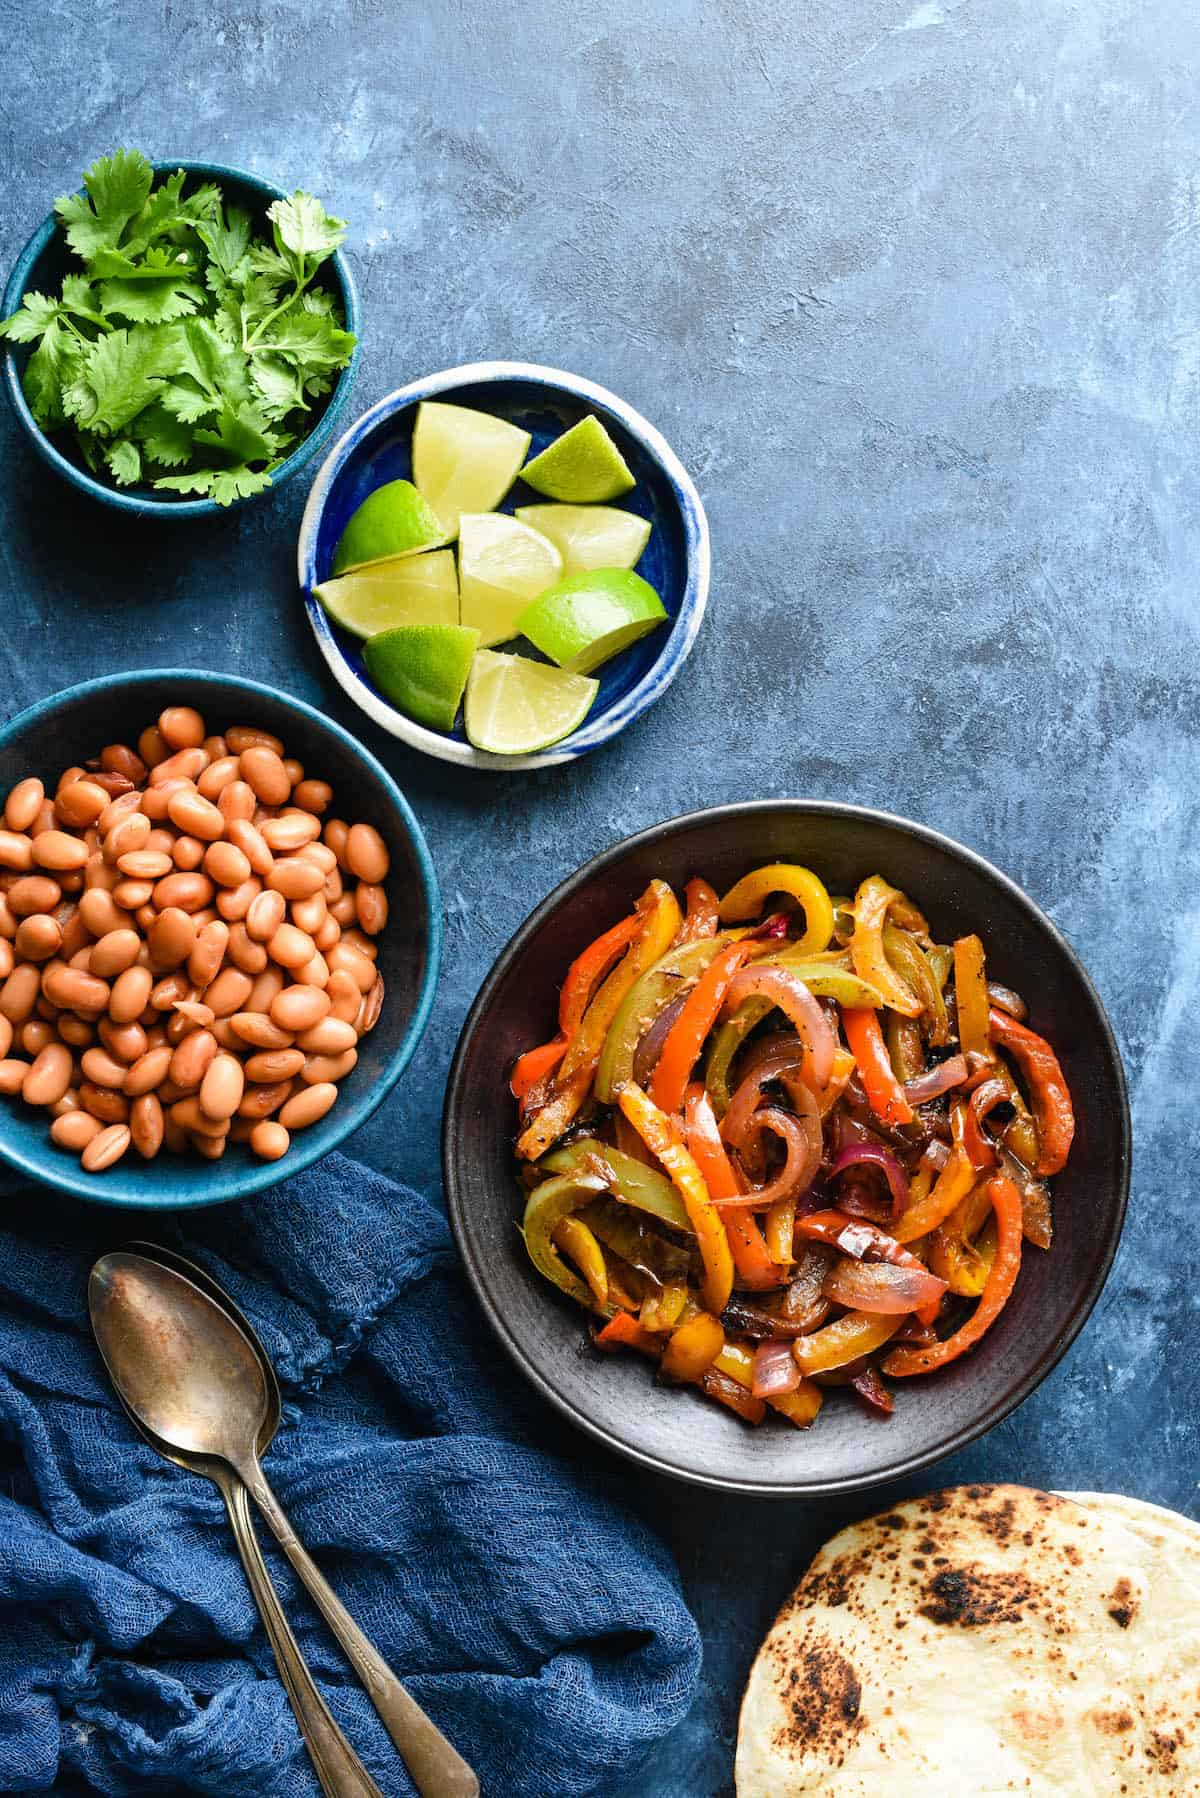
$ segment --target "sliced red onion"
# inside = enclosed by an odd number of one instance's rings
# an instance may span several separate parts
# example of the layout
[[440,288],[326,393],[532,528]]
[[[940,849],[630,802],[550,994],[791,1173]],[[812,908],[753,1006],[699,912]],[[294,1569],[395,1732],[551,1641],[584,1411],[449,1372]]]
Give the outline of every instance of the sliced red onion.
[[932,1139],[923,1152],[922,1160],[929,1163],[930,1167],[937,1172],[942,1171],[949,1160],[951,1151],[949,1145],[940,1139]]
[[1012,989],[991,980],[986,984],[990,1003],[1005,1011],[1023,1023],[1028,1017],[1028,1008],[1021,996]]
[[848,1144],[840,1150],[830,1169],[830,1178],[835,1179],[851,1167],[871,1165],[882,1172],[891,1194],[893,1218],[899,1217],[908,1205],[909,1185],[907,1176],[897,1157],[888,1148],[881,1144],[864,1141]]
[[839,1261],[825,1280],[823,1290],[827,1297],[849,1308],[878,1314],[903,1315],[939,1300],[946,1291],[946,1283],[921,1267],[896,1266],[887,1262],[868,1262],[846,1258]]
[[797,1074],[802,1065],[805,1053],[798,1040],[794,1047],[782,1048],[770,1054],[757,1057],[734,1092],[720,1128],[722,1140],[736,1145],[744,1139],[751,1119],[759,1105],[763,1086],[787,1074]]
[[781,1200],[794,1199],[807,1190],[820,1163],[822,1144],[819,1120],[796,1118],[776,1107],[763,1107],[754,1112],[747,1127],[746,1135],[762,1129],[769,1130],[784,1142],[786,1154],[784,1166],[772,1181],[760,1187],[753,1187],[739,1196],[721,1201],[721,1209],[764,1209]]
[[884,1385],[874,1364],[867,1364],[850,1382],[853,1389],[869,1408],[884,1416],[890,1416],[894,1410],[894,1399],[892,1394]]
[[687,1001],[689,995],[686,991],[677,995],[651,1023],[639,1041],[633,1059],[633,1079],[644,1089],[649,1086],[650,1079],[659,1059],[665,1039]]
[[905,1097],[913,1107],[922,1104],[961,1084],[970,1077],[970,1069],[965,1055],[957,1055],[946,1060],[905,1083],[904,1090]]
[[742,968],[730,983],[725,1002],[729,1013],[735,1012],[746,998],[756,995],[764,996],[783,1011],[795,1027],[807,1050],[804,1072],[809,1084],[818,1089],[827,1088],[832,1073],[836,1048],[835,1034],[824,1010],[807,986],[787,969],[756,964]]
[[755,1351],[752,1378],[752,1392],[754,1397],[767,1398],[796,1390],[800,1382],[800,1373],[789,1342],[763,1342]]

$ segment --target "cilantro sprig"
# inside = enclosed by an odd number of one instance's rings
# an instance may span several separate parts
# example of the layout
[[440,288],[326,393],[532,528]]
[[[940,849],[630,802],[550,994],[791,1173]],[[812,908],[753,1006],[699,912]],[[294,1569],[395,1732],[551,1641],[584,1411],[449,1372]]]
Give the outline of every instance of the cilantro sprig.
[[256,235],[250,213],[226,201],[217,185],[205,182],[186,194],[182,169],[155,184],[151,163],[139,151],[121,150],[85,171],[84,192],[56,200],[55,211],[83,271],[67,274],[57,297],[27,291],[19,310],[0,324],[0,336],[32,347],[22,381],[33,416],[46,432],[70,431],[89,471],[108,473],[117,484],[212,498],[224,506],[269,486],[272,472],[311,429],[313,407],[331,388],[356,347],[327,289],[314,283],[322,266],[344,240],[345,222],[327,215],[320,201],[300,191],[267,207],[272,239]]

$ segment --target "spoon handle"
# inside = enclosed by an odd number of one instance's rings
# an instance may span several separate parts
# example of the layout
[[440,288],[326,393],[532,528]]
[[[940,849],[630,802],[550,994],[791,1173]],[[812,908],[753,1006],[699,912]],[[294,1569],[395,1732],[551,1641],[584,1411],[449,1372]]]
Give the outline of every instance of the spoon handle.
[[407,1691],[347,1611],[297,1537],[257,1463],[241,1469],[247,1487],[291,1563],[347,1655],[423,1798],[479,1798],[480,1788],[476,1774]]
[[264,1623],[286,1691],[326,1798],[383,1798],[379,1788],[365,1768],[329,1710],[302,1655],[271,1580],[253,1528],[245,1486],[235,1474],[217,1480],[225,1499],[233,1532],[250,1588]]

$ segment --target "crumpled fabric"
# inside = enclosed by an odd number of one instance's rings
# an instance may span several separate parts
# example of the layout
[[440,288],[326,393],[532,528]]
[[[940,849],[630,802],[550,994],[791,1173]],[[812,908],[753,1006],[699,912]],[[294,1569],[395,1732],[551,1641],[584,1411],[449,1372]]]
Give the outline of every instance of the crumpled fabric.
[[[89,1332],[85,1279],[96,1254],[139,1235],[193,1257],[230,1292],[260,1333],[283,1386],[284,1416],[265,1468],[295,1527],[363,1629],[480,1774],[486,1798],[561,1798],[635,1790],[638,1761],[686,1713],[700,1670],[700,1643],[667,1552],[619,1501],[624,1476],[545,1410],[494,1343],[462,1277],[442,1215],[420,1195],[338,1155],[244,1204],[189,1214],[119,1214],[30,1188],[0,1190],[0,1791],[57,1794],[212,1794],[224,1798],[313,1798],[319,1791],[244,1579],[217,1488],[161,1459],[140,1440],[118,1404]],[[387,1798],[416,1789],[346,1661],[261,1523],[256,1526],[286,1609],[329,1705]]]

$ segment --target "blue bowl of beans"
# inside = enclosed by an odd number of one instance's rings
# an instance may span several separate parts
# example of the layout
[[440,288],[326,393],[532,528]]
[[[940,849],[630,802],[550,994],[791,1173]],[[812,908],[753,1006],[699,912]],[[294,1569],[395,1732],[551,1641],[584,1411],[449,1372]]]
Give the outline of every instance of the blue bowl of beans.
[[345,731],[311,707],[250,679],[170,668],[117,675],[79,685],[29,708],[0,731],[0,1157],[20,1172],[93,1203],[156,1208],[196,1206],[243,1198],[316,1161],[365,1121],[387,1097],[412,1055],[428,1020],[440,959],[440,900],[426,843],[406,800],[382,766]]

